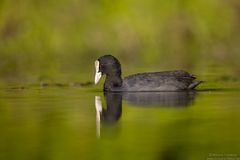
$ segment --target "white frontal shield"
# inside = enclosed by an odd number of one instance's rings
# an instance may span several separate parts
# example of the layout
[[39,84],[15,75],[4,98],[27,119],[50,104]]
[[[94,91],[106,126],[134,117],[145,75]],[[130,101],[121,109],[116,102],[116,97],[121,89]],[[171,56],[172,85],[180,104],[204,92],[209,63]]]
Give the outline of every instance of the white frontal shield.
[[101,71],[100,73],[99,70],[99,62],[97,59],[95,62],[95,71],[96,69],[95,76],[95,83],[96,85],[99,81],[102,75]]

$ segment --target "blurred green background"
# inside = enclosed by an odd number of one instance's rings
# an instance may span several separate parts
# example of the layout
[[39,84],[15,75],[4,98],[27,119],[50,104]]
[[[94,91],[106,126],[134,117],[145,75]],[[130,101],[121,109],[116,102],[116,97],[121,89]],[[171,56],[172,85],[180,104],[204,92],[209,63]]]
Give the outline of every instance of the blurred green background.
[[122,64],[124,75],[145,71],[156,71],[171,69],[185,69],[195,73],[202,78],[215,74],[219,75],[218,79],[227,80],[239,80],[240,74],[240,51],[239,47],[240,41],[240,0],[211,0],[207,1],[197,0],[174,0],[170,1],[158,0],[150,0],[146,1],[130,0],[115,1],[105,0],[100,1],[90,0],[50,0],[46,1],[36,0],[0,0],[0,78],[2,82],[6,82],[35,83],[41,81],[67,82],[92,80],[94,70],[93,61],[103,54],[110,53],[119,58]]
[[[208,157],[210,153],[239,154],[240,114],[240,98],[240,0],[234,0],[124,0],[118,1],[100,0],[0,0],[0,149],[0,159],[14,160],[31,159],[49,159],[53,160],[72,159],[179,159],[185,160],[215,158],[219,157]],[[101,84],[91,88],[65,87],[39,87],[39,84],[57,84],[63,86],[76,82],[85,83],[94,79],[94,62],[99,56],[110,53],[118,58],[122,64],[123,76],[139,72],[181,69],[187,70],[206,82],[200,85],[198,95],[191,106],[182,108],[150,107],[143,107],[135,106],[123,101],[122,117],[117,123],[112,125],[102,124],[100,140],[96,136],[96,125],[95,96],[101,96],[104,103],[103,93]],[[217,90],[228,88],[233,90]]]

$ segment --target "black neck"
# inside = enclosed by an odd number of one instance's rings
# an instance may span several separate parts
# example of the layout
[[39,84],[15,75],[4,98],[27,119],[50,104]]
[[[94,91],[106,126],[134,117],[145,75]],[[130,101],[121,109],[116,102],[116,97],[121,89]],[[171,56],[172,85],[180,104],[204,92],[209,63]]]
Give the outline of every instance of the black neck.
[[116,90],[122,86],[122,82],[121,73],[117,73],[113,74],[108,74],[106,75],[106,79],[104,85],[104,90],[107,91],[112,91]]

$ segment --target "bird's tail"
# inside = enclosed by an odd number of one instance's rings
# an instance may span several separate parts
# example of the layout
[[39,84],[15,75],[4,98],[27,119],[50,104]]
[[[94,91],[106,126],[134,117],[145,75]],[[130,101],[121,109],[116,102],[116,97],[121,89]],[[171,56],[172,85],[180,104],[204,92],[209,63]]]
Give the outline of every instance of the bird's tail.
[[194,80],[192,82],[188,87],[188,89],[193,89],[199,85],[199,84],[203,82],[204,81]]

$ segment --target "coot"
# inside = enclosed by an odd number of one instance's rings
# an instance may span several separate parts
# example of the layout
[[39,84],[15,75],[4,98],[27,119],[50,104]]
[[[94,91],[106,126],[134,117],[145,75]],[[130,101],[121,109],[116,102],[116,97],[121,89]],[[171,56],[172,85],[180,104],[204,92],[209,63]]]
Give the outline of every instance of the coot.
[[172,71],[152,72],[146,73],[140,73],[128,76],[123,79],[121,77],[121,66],[118,60],[114,56],[110,55],[104,55],[96,60],[95,63],[96,72],[95,77],[95,84],[97,84],[100,79],[102,75],[107,75],[104,84],[104,91],[109,91],[113,92],[117,91],[174,91],[189,90],[193,89],[203,81],[199,81],[192,75],[185,71],[180,70]]

